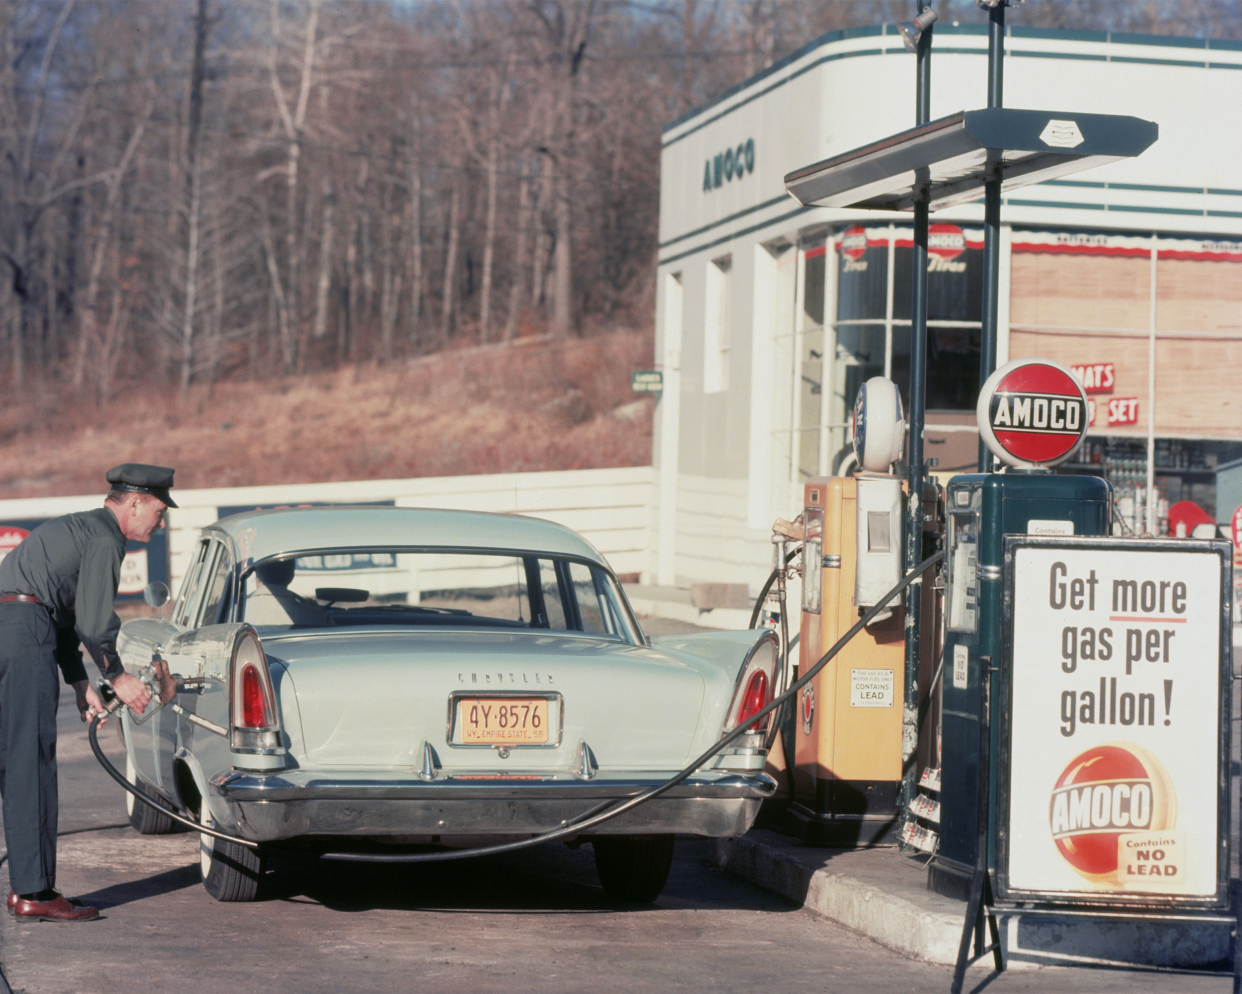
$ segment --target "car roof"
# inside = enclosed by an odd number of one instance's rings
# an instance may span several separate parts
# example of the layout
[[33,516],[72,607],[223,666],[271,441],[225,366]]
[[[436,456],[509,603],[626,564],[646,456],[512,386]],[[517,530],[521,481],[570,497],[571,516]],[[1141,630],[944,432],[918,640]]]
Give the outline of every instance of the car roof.
[[221,531],[231,540],[235,561],[245,564],[296,551],[368,548],[418,547],[464,549],[499,549],[580,557],[607,567],[607,563],[589,542],[567,527],[546,520],[518,515],[441,509],[333,505],[329,506],[258,510],[230,515],[206,527],[203,532]]

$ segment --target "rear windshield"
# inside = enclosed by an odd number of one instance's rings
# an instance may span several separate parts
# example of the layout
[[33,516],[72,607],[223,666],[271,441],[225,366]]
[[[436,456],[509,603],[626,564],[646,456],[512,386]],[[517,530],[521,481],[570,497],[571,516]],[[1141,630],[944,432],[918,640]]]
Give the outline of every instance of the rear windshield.
[[361,550],[267,561],[246,576],[243,620],[255,625],[258,631],[346,626],[375,625],[531,628],[573,632],[640,643],[613,577],[597,567],[577,561],[553,557],[443,552],[412,553]]

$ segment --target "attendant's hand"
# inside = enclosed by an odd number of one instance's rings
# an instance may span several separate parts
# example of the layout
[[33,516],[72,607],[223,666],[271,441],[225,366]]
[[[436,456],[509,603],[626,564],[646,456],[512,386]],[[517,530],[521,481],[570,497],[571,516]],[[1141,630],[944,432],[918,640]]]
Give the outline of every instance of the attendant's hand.
[[[76,697],[76,705],[83,722],[88,722],[98,715],[106,715],[106,708],[97,692],[91,685],[89,680],[82,680],[72,684]],[[104,717],[100,724],[104,724],[108,718]]]
[[137,677],[129,673],[124,673],[110,680],[117,697],[137,715],[141,715],[145,710],[151,698],[150,692],[145,684]]

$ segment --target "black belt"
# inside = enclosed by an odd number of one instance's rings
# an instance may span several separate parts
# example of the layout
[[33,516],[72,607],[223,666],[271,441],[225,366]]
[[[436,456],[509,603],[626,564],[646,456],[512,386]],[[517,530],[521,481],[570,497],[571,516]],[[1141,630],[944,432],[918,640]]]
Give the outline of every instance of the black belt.
[[38,598],[33,595],[23,594],[0,594],[0,603],[27,603],[40,604]]

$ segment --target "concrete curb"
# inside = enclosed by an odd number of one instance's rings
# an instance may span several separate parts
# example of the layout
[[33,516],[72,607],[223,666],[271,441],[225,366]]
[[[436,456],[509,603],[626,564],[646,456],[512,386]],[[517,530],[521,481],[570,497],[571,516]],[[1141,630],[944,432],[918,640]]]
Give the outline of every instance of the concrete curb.
[[926,902],[916,903],[845,873],[822,868],[816,869],[789,852],[747,837],[733,840],[716,840],[716,862],[721,868],[759,886],[802,904],[807,908],[857,930],[901,954],[930,963],[955,964],[965,907],[956,902],[928,892]]
[[[954,965],[964,922],[965,904],[925,890],[926,868],[893,849],[829,850],[800,846],[794,839],[759,829],[740,839],[716,841],[714,855],[718,867],[847,926],[908,957],[943,965]],[[1227,923],[1206,921],[1151,921],[1057,918],[1010,915],[1002,917],[1001,938],[1007,965],[1018,968],[1060,963],[1188,968],[1220,967],[1232,960],[1232,930]]]

